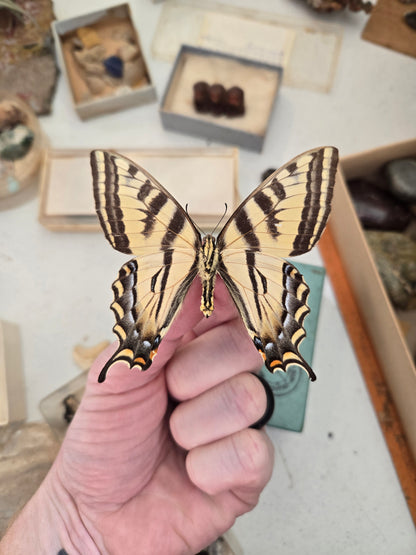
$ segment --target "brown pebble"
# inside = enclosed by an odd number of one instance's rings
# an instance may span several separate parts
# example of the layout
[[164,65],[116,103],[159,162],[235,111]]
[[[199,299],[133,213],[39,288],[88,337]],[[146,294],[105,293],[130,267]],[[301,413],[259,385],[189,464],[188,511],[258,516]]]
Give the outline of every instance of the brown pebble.
[[209,84],[203,81],[198,81],[200,82],[195,83],[193,87],[193,94],[194,92],[193,100],[194,106],[197,111],[201,113],[205,113],[209,112],[211,105],[209,95]]
[[225,113],[226,97],[226,91],[223,85],[219,84],[212,84],[209,89],[209,97],[211,104],[211,112],[215,115],[221,115]]
[[128,62],[133,60],[139,57],[140,55],[140,50],[138,46],[133,44],[128,43],[124,43],[118,50],[118,55],[124,62]]
[[233,117],[240,116],[245,113],[244,96],[244,92],[239,86],[234,86],[227,90],[226,95],[226,112],[228,116]]
[[125,63],[124,68],[123,82],[129,86],[133,86],[146,77],[146,70],[143,58],[139,58]]
[[106,85],[104,81],[101,77],[94,75],[88,75],[85,77],[85,81],[91,93],[95,95],[102,93],[105,88]]
[[76,32],[78,37],[83,44],[85,48],[90,48],[94,46],[99,45],[101,41],[96,31],[91,27],[82,27],[78,28]]

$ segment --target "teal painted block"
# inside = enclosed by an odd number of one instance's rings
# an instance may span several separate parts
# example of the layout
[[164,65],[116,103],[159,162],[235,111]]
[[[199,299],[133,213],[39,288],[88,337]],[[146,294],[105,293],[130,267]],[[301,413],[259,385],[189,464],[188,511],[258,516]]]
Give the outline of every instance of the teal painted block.
[[[290,367],[286,373],[279,371],[272,375],[264,366],[260,374],[270,383],[275,399],[275,410],[268,424],[277,427],[299,432],[303,429],[309,384],[309,377],[303,369],[297,366]],[[306,316],[304,324],[306,335],[300,346],[300,353],[313,368],[312,363],[316,332],[318,322],[325,272],[325,268],[295,262],[294,264],[303,276],[310,289],[308,302],[311,312]]]

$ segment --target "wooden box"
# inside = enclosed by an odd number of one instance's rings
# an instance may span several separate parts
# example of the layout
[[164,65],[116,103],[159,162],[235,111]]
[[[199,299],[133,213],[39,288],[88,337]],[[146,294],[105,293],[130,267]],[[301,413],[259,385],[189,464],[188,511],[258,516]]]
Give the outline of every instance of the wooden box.
[[416,367],[396,314],[387,294],[382,282],[346,185],[346,179],[369,175],[377,171],[388,161],[399,158],[416,156],[416,139],[341,158],[341,169],[335,190],[330,226],[334,239],[343,262],[345,271],[353,290],[388,386],[396,406],[413,455],[416,460]]

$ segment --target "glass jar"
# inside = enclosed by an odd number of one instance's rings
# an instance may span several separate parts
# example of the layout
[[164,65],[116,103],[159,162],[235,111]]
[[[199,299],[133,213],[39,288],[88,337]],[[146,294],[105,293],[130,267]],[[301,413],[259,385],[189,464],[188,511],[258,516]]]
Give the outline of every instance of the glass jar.
[[41,162],[43,157],[44,141],[38,119],[29,105],[15,95],[0,91],[0,198],[8,197],[15,194],[33,184],[37,181]]

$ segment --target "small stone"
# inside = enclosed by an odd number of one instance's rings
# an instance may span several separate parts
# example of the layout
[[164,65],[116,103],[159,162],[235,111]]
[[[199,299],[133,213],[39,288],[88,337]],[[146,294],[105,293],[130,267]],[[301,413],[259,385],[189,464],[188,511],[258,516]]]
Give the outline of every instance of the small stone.
[[81,67],[88,73],[95,75],[102,75],[105,73],[105,69],[102,63],[102,60],[105,54],[105,49],[102,45],[98,45],[90,49],[77,50],[73,51],[73,55]]
[[109,75],[116,78],[123,78],[123,60],[118,56],[111,56],[103,60],[104,67]]
[[78,51],[83,49],[84,47],[83,43],[82,42],[79,38],[80,37],[76,36],[72,38],[71,43],[73,48]]
[[235,117],[244,115],[245,111],[244,95],[244,91],[238,86],[234,86],[227,90],[226,95],[226,106],[225,110],[227,115],[230,117]]
[[348,181],[348,187],[358,216],[364,228],[371,229],[398,231],[404,230],[411,221],[412,215],[407,206],[387,192],[365,179],[358,178]]
[[226,98],[226,91],[223,85],[219,84],[212,84],[209,89],[209,97],[211,104],[211,111],[213,114],[218,116],[224,114],[225,110]]
[[144,78],[146,77],[146,70],[143,58],[140,58],[135,60],[124,63],[124,73],[123,80],[125,84],[131,87],[135,85]]
[[407,25],[414,30],[416,30],[416,11],[411,11],[413,12],[409,12],[404,15],[404,19]]
[[114,96],[124,96],[131,93],[133,89],[130,86],[126,85],[120,85],[116,87],[114,91]]
[[20,124],[11,129],[8,129],[0,133],[0,156],[3,160],[14,161],[23,158],[27,154],[31,147],[34,139],[34,132],[26,126],[21,124]]
[[91,27],[80,27],[76,32],[78,37],[81,41],[85,48],[90,48],[94,46],[99,45],[101,41],[100,40],[99,36],[95,30]]
[[416,294],[416,243],[403,234],[395,232],[372,231],[368,231],[364,234],[373,253],[380,276],[391,300],[395,307],[405,309],[410,305]]
[[65,409],[64,416],[64,420],[69,423],[71,422],[80,404],[80,400],[73,394],[69,394],[62,401]]
[[128,62],[133,60],[139,57],[141,53],[140,49],[137,45],[128,43],[124,43],[118,50],[118,54],[121,59],[125,62]]
[[384,171],[387,178],[389,191],[396,197],[404,201],[412,203],[416,203],[416,158],[405,158],[391,161],[384,166]]
[[90,62],[92,63],[85,63],[84,68],[87,74],[98,76],[103,76],[105,73],[105,69],[102,64],[96,63]]
[[207,82],[203,81],[198,81],[193,86],[193,104],[197,112],[202,113],[208,113],[211,107],[211,104],[209,96],[209,86]]
[[111,38],[115,41],[121,41],[127,43],[134,44],[136,43],[134,35],[128,30],[115,28],[117,29],[112,30],[111,34]]
[[85,81],[91,93],[95,95],[101,94],[104,90],[106,86],[106,85],[103,79],[98,76],[92,75],[90,75],[85,77]]

